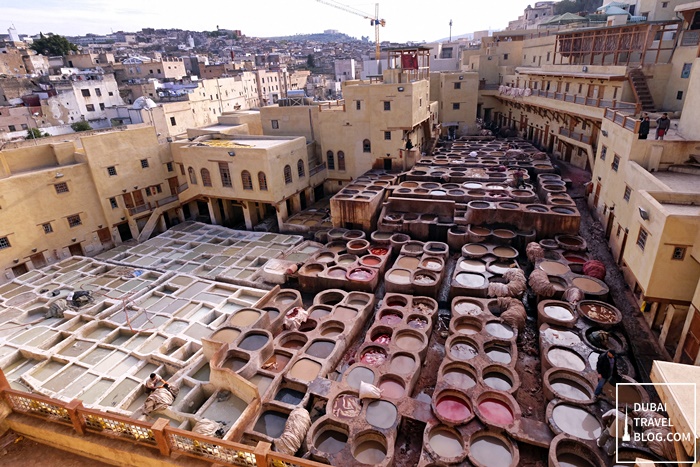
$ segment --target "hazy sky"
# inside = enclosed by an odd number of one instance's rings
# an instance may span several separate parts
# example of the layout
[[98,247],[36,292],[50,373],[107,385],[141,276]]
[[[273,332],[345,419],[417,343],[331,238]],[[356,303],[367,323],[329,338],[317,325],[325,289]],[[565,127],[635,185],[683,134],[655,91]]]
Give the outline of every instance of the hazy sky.
[[[336,29],[355,37],[368,36],[373,40],[374,29],[368,20],[312,0],[276,0],[248,1],[238,6],[239,1],[211,0],[184,1],[179,0],[35,0],[24,2],[0,0],[0,30],[4,33],[14,23],[20,34],[35,34],[40,31],[68,35],[81,35],[87,33],[106,34],[112,30],[137,31],[144,27],[212,30],[216,28],[240,29],[245,35],[263,37],[320,32],[326,29]],[[533,0],[431,0],[418,2],[414,0],[381,0],[379,8],[380,17],[386,20],[386,27],[380,29],[380,40],[405,41],[430,41],[449,36],[449,20],[453,20],[452,36],[485,29],[504,29],[509,20],[516,19]],[[342,3],[374,15],[374,3],[349,0]]]

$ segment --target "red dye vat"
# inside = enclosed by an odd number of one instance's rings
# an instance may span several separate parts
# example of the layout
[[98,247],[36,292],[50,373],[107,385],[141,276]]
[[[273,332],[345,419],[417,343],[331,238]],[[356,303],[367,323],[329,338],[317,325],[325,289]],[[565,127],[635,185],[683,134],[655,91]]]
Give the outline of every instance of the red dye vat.
[[380,265],[381,261],[380,259],[373,256],[367,256],[362,259],[362,263],[368,266],[375,266]]
[[370,253],[374,255],[381,256],[388,254],[388,249],[384,248],[376,247],[369,249]]
[[565,259],[570,262],[575,263],[579,263],[581,264],[586,262],[587,261],[583,258],[575,256],[565,256]]
[[386,361],[386,355],[383,351],[377,350],[369,350],[362,354],[361,361],[366,364],[372,366],[378,366]]
[[389,325],[393,325],[401,322],[402,318],[400,315],[392,313],[388,313],[383,315],[380,319],[381,323]]
[[380,344],[387,345],[389,344],[391,340],[391,336],[388,334],[381,334],[375,338],[373,342]]
[[453,396],[446,396],[439,399],[436,405],[436,409],[439,415],[444,419],[457,422],[464,421],[471,416],[471,410],[467,402],[460,398]]
[[514,420],[514,416],[510,408],[505,403],[495,399],[486,399],[479,404],[479,409],[484,418],[488,421],[495,424],[505,426],[512,424]]

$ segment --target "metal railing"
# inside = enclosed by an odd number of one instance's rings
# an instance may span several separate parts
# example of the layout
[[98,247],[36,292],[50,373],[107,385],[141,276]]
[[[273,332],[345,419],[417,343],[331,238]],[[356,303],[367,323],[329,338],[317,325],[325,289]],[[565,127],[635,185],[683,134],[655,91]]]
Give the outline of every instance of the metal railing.
[[175,202],[177,202],[179,199],[177,195],[172,195],[165,198],[156,201],[156,206],[159,207]]
[[189,188],[188,182],[187,184],[186,182],[181,185],[179,185],[177,189],[177,193],[179,194],[183,192]]
[[577,141],[587,144],[591,145],[591,137],[582,133],[575,132],[567,129],[561,126],[559,130],[559,135],[564,136]]
[[312,176],[326,169],[326,163],[325,161],[320,164],[315,166],[309,170],[309,175]]
[[151,204],[152,203],[147,203],[140,205],[132,207],[133,208],[128,208],[129,215],[132,216],[145,212],[151,211],[153,208]]
[[612,109],[606,109],[604,116],[607,119],[612,121],[618,125],[630,131],[637,133],[640,121],[633,116],[627,115]]

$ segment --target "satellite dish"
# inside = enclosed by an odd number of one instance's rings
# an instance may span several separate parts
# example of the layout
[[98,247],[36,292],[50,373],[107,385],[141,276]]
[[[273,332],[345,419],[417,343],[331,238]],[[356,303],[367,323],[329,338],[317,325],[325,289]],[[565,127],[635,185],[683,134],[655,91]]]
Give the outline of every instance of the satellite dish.
[[150,110],[157,107],[157,105],[152,99],[142,96],[135,100],[133,104],[133,108],[139,110],[143,109]]

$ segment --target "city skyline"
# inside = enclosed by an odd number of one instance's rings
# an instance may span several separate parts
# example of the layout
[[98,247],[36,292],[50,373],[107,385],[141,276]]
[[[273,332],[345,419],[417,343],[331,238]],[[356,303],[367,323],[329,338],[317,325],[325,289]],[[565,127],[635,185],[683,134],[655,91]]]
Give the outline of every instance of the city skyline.
[[[20,34],[34,34],[50,32],[63,35],[108,34],[113,31],[133,32],[149,27],[161,29],[215,30],[217,26],[224,29],[239,29],[248,37],[270,37],[321,32],[328,29],[334,29],[354,37],[368,36],[374,41],[374,29],[367,20],[313,0],[301,0],[291,9],[288,3],[281,0],[269,0],[264,11],[265,16],[261,18],[257,12],[258,4],[245,4],[236,7],[229,18],[221,15],[222,4],[209,0],[198,2],[195,8],[183,14],[173,10],[171,1],[154,0],[145,5],[139,0],[122,0],[118,3],[105,0],[73,0],[67,3],[57,0],[37,0],[29,5],[0,6],[0,27],[4,33],[13,23]],[[432,13],[425,15],[413,9],[406,9],[406,4],[397,0],[383,0],[379,5],[380,18],[386,19],[386,27],[380,28],[380,41],[406,42],[411,41],[433,41],[448,37],[450,33],[449,21],[453,20],[452,37],[486,29],[504,29],[510,21],[516,19],[532,0],[501,0],[468,8],[446,0],[436,0],[430,3]],[[374,3],[343,2],[349,7],[374,15]]]

